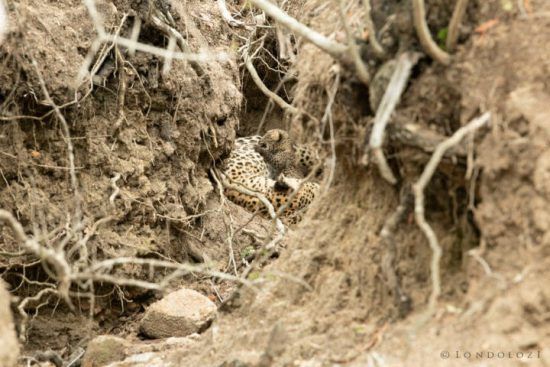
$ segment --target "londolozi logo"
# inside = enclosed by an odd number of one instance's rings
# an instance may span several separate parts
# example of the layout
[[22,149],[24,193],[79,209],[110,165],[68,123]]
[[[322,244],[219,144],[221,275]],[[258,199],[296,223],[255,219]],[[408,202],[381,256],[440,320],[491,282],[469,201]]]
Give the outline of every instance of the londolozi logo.
[[480,360],[485,359],[490,360],[501,359],[499,360],[508,359],[522,360],[537,359],[541,358],[541,350],[535,351],[489,351],[491,350],[483,351],[466,351],[460,350],[450,351],[444,350],[440,352],[440,359],[462,359],[471,360],[475,359]]

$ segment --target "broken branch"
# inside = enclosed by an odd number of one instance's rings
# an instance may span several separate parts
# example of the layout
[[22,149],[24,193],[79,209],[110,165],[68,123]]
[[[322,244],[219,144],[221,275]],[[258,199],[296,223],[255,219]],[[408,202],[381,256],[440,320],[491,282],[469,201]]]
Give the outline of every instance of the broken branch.
[[413,15],[414,23],[418,37],[423,48],[432,58],[442,64],[447,65],[450,63],[450,55],[444,51],[440,49],[431,36],[426,20],[426,16],[424,0],[412,0],[413,8]]
[[341,59],[348,53],[348,47],[337,42],[332,41],[320,33],[306,26],[286,13],[278,7],[267,0],[250,0],[251,3],[263,11],[269,16],[282,25],[329,54],[337,59]]
[[251,76],[253,80],[260,90],[268,97],[272,100],[282,109],[290,114],[298,114],[299,110],[283,100],[280,96],[273,92],[264,84],[253,65],[251,58],[248,54],[244,56],[245,65]]
[[370,76],[368,71],[362,59],[360,54],[352,31],[346,19],[346,16],[344,0],[339,0],[339,15],[345,31],[347,39],[348,45],[349,54],[355,66],[358,78],[364,83],[362,84],[368,85],[370,81]]
[[448,28],[448,32],[446,42],[446,47],[448,51],[453,51],[456,46],[459,34],[459,27],[461,23],[468,5],[469,0],[457,0]]
[[369,41],[376,55],[381,58],[385,56],[385,51],[379,42],[376,36],[376,32],[373,21],[372,22],[370,0],[363,0],[364,9],[365,15],[365,27],[367,28],[368,36]]
[[231,14],[227,7],[226,2],[225,0],[217,0],[218,6],[219,9],[222,17],[230,26],[236,27],[240,27],[244,26],[244,23],[235,19]]
[[382,149],[386,127],[392,114],[396,107],[407,84],[412,68],[416,63],[419,57],[418,54],[406,52],[401,55],[397,60],[396,68],[393,74],[375,115],[373,130],[370,136],[369,146],[365,148],[365,155],[362,162],[367,162],[368,160],[366,156],[370,150],[373,154],[378,166],[380,173],[385,180],[392,184],[397,183],[397,180],[393,174],[384,156]]
[[424,195],[424,191],[446,151],[457,144],[468,134],[478,129],[489,122],[491,116],[490,111],[486,113],[470,122],[456,131],[452,136],[437,146],[437,147],[431,158],[417,182],[413,186],[413,191],[415,198],[415,218],[418,225],[428,240],[432,253],[431,269],[432,283],[432,291],[429,302],[429,311],[433,312],[441,292],[440,269],[440,261],[442,254],[442,250],[439,244],[436,234],[426,220],[425,216]]

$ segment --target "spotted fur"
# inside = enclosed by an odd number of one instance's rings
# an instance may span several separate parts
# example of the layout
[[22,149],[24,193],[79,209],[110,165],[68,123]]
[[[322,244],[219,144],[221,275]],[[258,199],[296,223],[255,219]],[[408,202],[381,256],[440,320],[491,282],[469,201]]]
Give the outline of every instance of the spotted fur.
[[261,137],[256,146],[256,150],[264,159],[270,168],[271,178],[277,179],[281,173],[289,177],[302,178],[306,177],[317,164],[320,161],[317,152],[312,148],[305,145],[295,144],[290,138],[286,131],[278,129],[268,130],[265,135]]
[[[281,130],[270,130],[263,136],[252,136],[237,139],[233,150],[225,163],[224,173],[231,181],[242,185],[249,189],[263,194],[277,210],[283,205],[287,204],[283,217],[287,223],[295,223],[301,219],[301,214],[312,202],[319,187],[317,183],[305,182],[300,185],[300,179],[309,173],[315,157],[310,149],[303,148],[292,143],[288,137],[287,133]],[[230,200],[252,212],[258,211],[267,216],[266,207],[257,198],[246,195],[234,190],[228,189],[225,193]],[[293,191],[299,187],[298,192],[293,196]],[[288,202],[291,195],[293,200]],[[283,180],[282,184],[276,180]],[[309,169],[305,166],[309,165]]]

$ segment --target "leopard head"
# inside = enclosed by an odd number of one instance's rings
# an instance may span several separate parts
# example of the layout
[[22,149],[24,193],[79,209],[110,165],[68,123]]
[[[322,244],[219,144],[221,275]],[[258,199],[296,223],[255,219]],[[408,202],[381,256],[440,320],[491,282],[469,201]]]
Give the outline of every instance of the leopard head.
[[254,149],[263,157],[267,164],[271,165],[276,171],[284,169],[287,165],[291,163],[293,158],[293,146],[292,141],[286,131],[279,129],[273,129],[266,132],[262,137]]

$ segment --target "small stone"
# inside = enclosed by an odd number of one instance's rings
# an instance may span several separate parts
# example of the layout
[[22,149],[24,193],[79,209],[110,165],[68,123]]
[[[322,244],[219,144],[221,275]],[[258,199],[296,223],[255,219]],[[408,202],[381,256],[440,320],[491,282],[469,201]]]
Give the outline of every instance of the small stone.
[[147,310],[141,322],[140,329],[142,333],[151,338],[181,337],[202,331],[208,327],[216,315],[217,309],[215,304],[206,297],[196,291],[189,289],[181,289],[169,294],[159,301],[152,304]]
[[123,338],[107,335],[103,335],[95,338],[89,343],[85,354],[82,361],[82,367],[103,367],[113,362],[122,361],[127,355],[127,351],[131,344]]
[[164,153],[167,157],[171,157],[174,153],[176,149],[174,145],[170,142],[167,142],[163,143],[163,149]]

